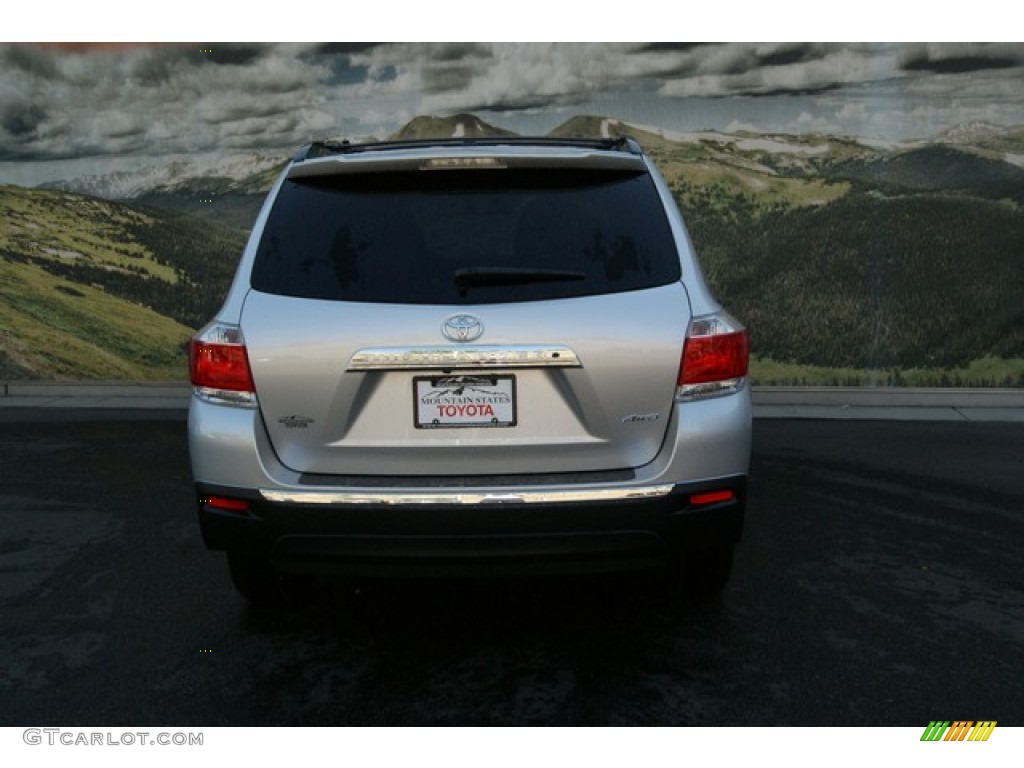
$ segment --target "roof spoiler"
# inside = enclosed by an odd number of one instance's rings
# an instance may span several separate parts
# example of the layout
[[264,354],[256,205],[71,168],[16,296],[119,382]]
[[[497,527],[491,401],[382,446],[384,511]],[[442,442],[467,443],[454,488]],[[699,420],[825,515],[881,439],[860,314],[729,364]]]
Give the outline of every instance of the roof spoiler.
[[592,149],[606,151],[622,151],[638,155],[643,154],[639,144],[629,137],[590,139],[512,136],[495,136],[491,137],[424,139],[407,139],[360,143],[351,143],[347,140],[339,141],[327,140],[315,141],[302,147],[294,157],[295,162],[342,154],[351,154],[369,151],[381,151],[438,147],[477,147],[520,146]]

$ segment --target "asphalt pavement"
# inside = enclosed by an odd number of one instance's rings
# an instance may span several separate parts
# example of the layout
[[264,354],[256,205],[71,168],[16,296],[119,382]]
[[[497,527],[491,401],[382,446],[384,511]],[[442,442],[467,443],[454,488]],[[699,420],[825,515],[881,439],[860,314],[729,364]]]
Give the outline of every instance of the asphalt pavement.
[[0,643],[0,726],[424,725],[731,725],[926,726],[930,720],[993,719],[1002,727],[1024,725],[1024,432],[1017,423],[761,417],[755,421],[748,517],[733,579],[718,602],[701,608],[663,600],[642,577],[453,582],[317,582],[303,604],[280,610],[252,610],[233,592],[222,554],[204,549],[195,517],[182,408],[126,408],[106,403],[92,407],[9,407],[0,409]]

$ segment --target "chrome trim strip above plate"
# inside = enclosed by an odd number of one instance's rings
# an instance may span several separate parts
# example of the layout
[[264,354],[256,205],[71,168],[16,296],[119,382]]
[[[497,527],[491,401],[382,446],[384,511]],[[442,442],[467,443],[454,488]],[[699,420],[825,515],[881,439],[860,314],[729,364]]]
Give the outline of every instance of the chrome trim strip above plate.
[[395,492],[366,490],[334,491],[261,489],[260,493],[265,500],[275,503],[309,505],[476,505],[499,504],[547,504],[581,502],[607,502],[665,497],[673,491],[674,484],[627,488],[609,488],[582,490],[554,490],[511,492],[493,491],[468,492],[464,491],[438,492]]
[[364,348],[354,353],[347,366],[348,371],[482,368],[583,367],[578,355],[569,347],[554,345],[474,345],[467,346],[393,347]]

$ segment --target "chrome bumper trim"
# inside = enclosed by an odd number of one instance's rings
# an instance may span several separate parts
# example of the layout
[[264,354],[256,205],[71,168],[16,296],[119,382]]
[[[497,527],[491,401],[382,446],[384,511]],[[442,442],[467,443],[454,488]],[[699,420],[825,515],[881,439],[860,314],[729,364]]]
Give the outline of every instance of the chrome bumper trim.
[[556,490],[509,492],[494,491],[468,492],[396,492],[367,490],[333,491],[277,490],[261,489],[260,493],[265,500],[275,503],[305,505],[475,505],[504,504],[551,504],[581,502],[610,502],[628,500],[659,498],[669,495],[675,489],[673,484],[628,488],[612,488],[581,490]]

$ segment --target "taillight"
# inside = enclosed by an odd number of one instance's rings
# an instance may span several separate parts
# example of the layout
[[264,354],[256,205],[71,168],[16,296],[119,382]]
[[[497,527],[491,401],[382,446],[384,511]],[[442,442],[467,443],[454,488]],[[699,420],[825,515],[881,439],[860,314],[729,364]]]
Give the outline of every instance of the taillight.
[[693,400],[730,394],[743,388],[748,367],[749,347],[747,331],[725,313],[696,317],[691,320],[684,346],[677,383],[677,400]]
[[231,325],[214,323],[199,331],[191,341],[189,359],[190,378],[196,393],[202,399],[223,404],[250,406],[255,404],[255,392],[243,335],[239,327]]

